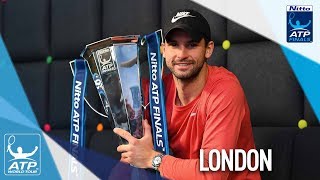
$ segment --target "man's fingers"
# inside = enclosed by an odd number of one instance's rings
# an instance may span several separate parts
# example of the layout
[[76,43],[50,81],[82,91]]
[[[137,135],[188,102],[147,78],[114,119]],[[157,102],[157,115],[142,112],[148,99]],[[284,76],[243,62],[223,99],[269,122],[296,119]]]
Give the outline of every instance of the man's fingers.
[[121,157],[120,161],[124,163],[127,163],[128,165],[128,161],[127,158]]
[[130,143],[134,142],[136,139],[137,138],[135,138],[128,132],[127,131],[120,128],[115,128],[113,129],[114,133],[115,133],[125,139]]
[[130,157],[131,153],[129,152],[123,152],[125,153],[121,153],[121,158],[125,158],[125,159]]
[[144,136],[151,136],[151,127],[148,123],[148,120],[144,119],[142,123],[143,124],[144,132]]
[[128,145],[121,145],[117,147],[117,151],[120,152],[125,152],[130,150],[130,146]]
[[151,131],[151,126],[149,124],[147,119],[144,119],[143,121],[143,125],[144,129],[146,129],[150,131]]

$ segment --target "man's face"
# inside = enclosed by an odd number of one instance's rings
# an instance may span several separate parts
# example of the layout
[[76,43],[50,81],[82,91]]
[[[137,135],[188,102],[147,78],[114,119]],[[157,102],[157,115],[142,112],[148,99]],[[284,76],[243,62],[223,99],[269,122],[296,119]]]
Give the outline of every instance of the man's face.
[[192,79],[198,75],[202,68],[207,58],[211,57],[211,52],[209,56],[207,52],[208,48],[206,45],[203,37],[199,42],[194,42],[187,32],[180,30],[175,30],[170,34],[170,38],[165,42],[163,52],[164,58],[165,56],[167,66],[176,78],[183,80]]

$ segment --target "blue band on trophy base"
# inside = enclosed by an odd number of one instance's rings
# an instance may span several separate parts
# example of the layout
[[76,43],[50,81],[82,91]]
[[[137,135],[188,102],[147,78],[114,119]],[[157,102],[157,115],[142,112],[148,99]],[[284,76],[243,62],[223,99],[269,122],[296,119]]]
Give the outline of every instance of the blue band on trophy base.
[[84,160],[82,149],[85,145],[85,121],[86,117],[85,108],[85,103],[84,99],[86,91],[87,69],[86,65],[86,61],[82,59],[76,59],[74,65],[74,77],[73,81],[72,102],[71,120],[70,141],[70,147],[69,152],[72,156],[69,160],[69,179],[77,179],[81,178],[80,162]]
[[150,102],[150,110],[152,126],[153,133],[154,145],[155,150],[164,154],[169,154],[169,145],[167,131],[166,111],[165,106],[164,91],[164,87],[162,79],[162,69],[163,59],[162,55],[160,51],[160,47],[162,38],[161,31],[157,31],[145,36],[145,39],[147,43],[148,48],[147,48],[150,76],[149,96]]

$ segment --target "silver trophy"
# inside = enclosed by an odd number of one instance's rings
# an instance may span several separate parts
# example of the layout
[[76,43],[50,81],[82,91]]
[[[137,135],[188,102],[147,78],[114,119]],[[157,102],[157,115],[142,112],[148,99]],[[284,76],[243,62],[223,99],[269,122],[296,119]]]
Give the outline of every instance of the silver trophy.
[[[138,49],[139,36],[118,36],[104,39],[87,45],[81,54],[82,57],[88,62],[92,75],[106,114],[110,114],[112,119],[110,122],[112,127],[116,127],[121,128],[131,133],[135,138],[141,138],[143,134],[142,122],[143,114],[141,90],[141,83],[140,78]],[[120,144],[127,144],[126,140],[120,137]]]

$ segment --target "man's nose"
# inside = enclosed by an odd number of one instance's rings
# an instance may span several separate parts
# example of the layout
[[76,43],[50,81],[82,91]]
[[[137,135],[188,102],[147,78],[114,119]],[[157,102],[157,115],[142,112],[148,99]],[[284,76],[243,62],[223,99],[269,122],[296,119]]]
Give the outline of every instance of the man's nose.
[[187,49],[184,47],[180,47],[178,50],[177,54],[177,58],[180,59],[184,59],[188,57]]

